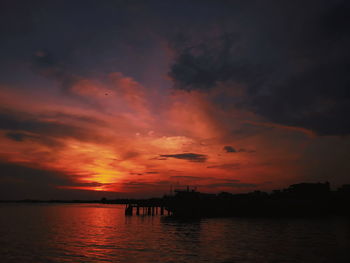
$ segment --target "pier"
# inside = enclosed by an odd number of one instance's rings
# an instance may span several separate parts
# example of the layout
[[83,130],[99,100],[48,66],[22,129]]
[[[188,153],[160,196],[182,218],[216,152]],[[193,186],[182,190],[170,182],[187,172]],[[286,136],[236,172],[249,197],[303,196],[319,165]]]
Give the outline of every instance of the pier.
[[287,189],[275,190],[271,193],[257,191],[239,194],[224,193],[215,194],[205,193],[201,193],[193,189],[180,190],[176,190],[174,195],[166,195],[161,198],[155,198],[143,200],[125,200],[126,207],[125,212],[126,215],[170,215],[176,217],[190,218],[199,217],[227,217],[242,216],[257,217],[261,216],[276,217],[286,216],[291,217],[338,215],[349,215],[350,213],[346,208],[350,202],[350,185],[344,185],[335,191],[331,190],[329,182],[319,183],[302,183],[290,185]]
[[171,213],[165,206],[162,202],[150,200],[142,200],[138,202],[130,203],[126,204],[125,211],[125,215],[127,215],[131,216],[135,214],[136,215],[147,215],[151,216],[158,215],[171,215]]

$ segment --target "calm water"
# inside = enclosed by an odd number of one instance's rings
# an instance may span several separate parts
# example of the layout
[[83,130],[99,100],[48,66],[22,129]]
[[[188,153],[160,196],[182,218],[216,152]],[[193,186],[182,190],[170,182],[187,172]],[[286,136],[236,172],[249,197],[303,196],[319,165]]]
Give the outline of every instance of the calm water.
[[350,220],[345,218],[305,219],[247,219],[241,218],[207,219],[186,222],[158,216],[141,216],[125,217],[123,207],[118,205],[64,204],[0,204],[0,262],[130,262],[134,263],[153,262],[350,262]]

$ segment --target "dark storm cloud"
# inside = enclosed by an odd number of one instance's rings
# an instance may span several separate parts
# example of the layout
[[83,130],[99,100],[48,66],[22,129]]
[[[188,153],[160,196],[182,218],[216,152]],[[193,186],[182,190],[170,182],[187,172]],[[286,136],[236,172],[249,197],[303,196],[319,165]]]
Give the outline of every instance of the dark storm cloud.
[[[144,72],[144,64],[150,61],[143,58],[144,54],[149,51],[150,43],[150,35],[147,26],[151,20],[146,18],[148,10],[152,10],[151,5],[157,5],[156,1],[148,4],[143,1],[109,1],[105,2],[97,1],[44,1],[34,0],[29,2],[19,1],[1,0],[0,5],[0,56],[0,78],[2,82],[28,84],[28,77],[35,81],[41,82],[54,89],[59,84],[65,91],[69,91],[76,81],[89,77],[92,73],[111,72],[118,70],[126,75],[134,77],[135,72]],[[26,81],[22,78],[26,75]],[[34,89],[40,89],[39,85]],[[23,88],[24,85],[17,88]]]
[[0,165],[2,173],[1,174],[1,178],[3,181],[6,177],[10,177],[14,180],[20,181],[27,182],[35,181],[36,183],[40,183],[48,185],[51,184],[55,185],[58,184],[66,184],[66,179],[58,172],[47,170],[37,168],[33,168],[25,166],[21,164],[7,163],[0,159]]
[[176,154],[160,155],[160,157],[169,158],[173,158],[187,160],[191,162],[205,162],[207,159],[207,155],[192,153],[184,153],[180,154]]
[[[93,191],[65,189],[61,187],[96,187],[108,185],[96,182],[86,182],[88,183],[72,181],[72,178],[78,179],[75,177],[56,171],[38,168],[28,167],[23,164],[8,163],[4,160],[0,160],[0,200],[16,199],[16,200],[29,198],[34,199],[82,199],[95,198],[100,199],[102,193],[96,193]],[[106,196],[111,196],[112,193]]]
[[44,119],[40,119],[40,117],[21,112],[17,112],[5,109],[0,109],[0,129],[8,131],[6,135],[9,138],[16,141],[22,141],[30,139],[33,140],[41,141],[46,144],[57,144],[54,142],[54,138],[68,137],[72,137],[81,140],[92,140],[97,139],[92,136],[91,137],[86,129],[82,129],[77,126],[56,121],[47,121]]
[[21,132],[8,132],[4,135],[8,138],[14,141],[20,142],[29,141],[35,141],[44,144],[48,146],[54,147],[63,146],[63,144],[56,140],[48,136],[38,135],[34,135],[28,134]]
[[38,133],[59,134],[65,135],[72,134],[76,134],[77,130],[75,127],[56,122],[48,122],[39,120],[33,116],[24,113],[9,111],[0,111],[0,129],[17,130],[32,132]]
[[[197,45],[184,44],[169,72],[177,89],[207,91],[222,85],[235,89],[239,85],[245,87],[244,94],[227,99],[225,96],[216,98],[215,103],[221,106],[232,106],[244,108],[252,111],[263,117],[268,121],[284,125],[302,127],[313,131],[320,135],[345,135],[350,133],[350,118],[346,118],[350,113],[350,54],[348,46],[350,46],[350,2],[346,1],[291,1],[287,3],[274,1],[250,1],[251,5],[247,8],[242,8],[241,12],[235,16],[227,17],[221,37],[215,37],[211,39],[203,39],[202,43],[197,39]],[[235,8],[235,3],[231,2],[227,8]]]
[[15,198],[21,198],[32,197],[37,194],[41,194],[45,195],[50,193],[51,190],[57,186],[66,186],[72,183],[64,174],[58,172],[36,168],[27,167],[21,164],[7,163],[0,160],[0,168],[1,172],[0,179],[0,185],[5,187],[0,187],[2,196],[12,196],[11,192],[12,190],[16,194]]
[[12,140],[20,142],[25,140],[26,139],[32,139],[33,137],[33,136],[18,132],[9,132],[5,134],[5,136]]

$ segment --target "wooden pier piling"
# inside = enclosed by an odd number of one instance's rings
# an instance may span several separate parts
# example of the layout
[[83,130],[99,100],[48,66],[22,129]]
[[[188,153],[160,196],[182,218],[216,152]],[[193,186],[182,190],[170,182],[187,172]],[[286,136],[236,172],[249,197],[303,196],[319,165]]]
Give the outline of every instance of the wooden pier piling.
[[133,215],[133,206],[131,205],[127,205],[126,209],[125,210],[125,215]]
[[[165,210],[167,210],[161,203],[155,203],[151,202],[151,203],[140,202],[138,203],[130,203],[126,205],[125,211],[125,215],[133,215],[134,207],[135,209],[135,214],[139,216],[140,215],[150,215],[152,216],[157,215],[161,215],[161,216],[165,215]],[[168,210],[168,215],[169,215],[169,211]]]

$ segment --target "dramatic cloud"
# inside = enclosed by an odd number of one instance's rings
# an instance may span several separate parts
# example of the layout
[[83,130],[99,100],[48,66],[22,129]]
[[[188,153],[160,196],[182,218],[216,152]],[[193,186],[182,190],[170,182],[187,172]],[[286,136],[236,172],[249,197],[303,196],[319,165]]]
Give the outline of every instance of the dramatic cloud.
[[14,132],[9,132],[5,134],[5,136],[15,141],[16,141],[20,142],[25,140],[26,139],[36,139],[36,137],[31,135],[28,135],[24,133]]
[[21,1],[0,1],[0,161],[0,198],[33,198],[85,197],[160,196],[170,191],[170,185],[180,189],[188,185],[198,186],[200,191],[216,193],[222,191],[246,192],[258,188],[270,190],[302,181],[330,181],[336,184],[347,183],[349,171],[349,137],[350,128],[349,49],[350,44],[349,25],[350,3],[342,0],[275,1],[271,0],[223,1],[85,1],[83,5],[78,1]]
[[36,142],[49,146],[53,147],[57,146],[56,147],[62,146],[62,143],[61,143],[57,140],[53,138],[50,138],[50,136],[40,135],[24,133],[25,132],[8,132],[4,135],[8,138],[17,142],[33,141]]
[[[96,182],[87,182],[79,181],[79,178],[75,178],[67,174],[58,171],[29,167],[24,164],[7,163],[0,159],[0,167],[1,171],[0,180],[0,199],[6,199],[10,198],[15,199],[38,198],[54,198],[59,195],[62,198],[67,198],[59,192],[66,192],[69,190],[57,190],[57,187],[63,189],[81,189],[95,187],[100,187],[106,185]],[[82,194],[77,191],[77,196],[85,198],[90,195],[86,194]],[[21,189],[21,193],[17,191]],[[72,196],[71,191],[69,196]]]
[[184,153],[182,154],[172,154],[160,155],[160,157],[171,158],[181,159],[190,161],[191,162],[205,162],[207,160],[207,156],[202,154],[190,153]]
[[[16,141],[23,141],[26,139],[41,141],[41,138],[44,143],[50,143],[49,137],[57,138],[66,137],[75,138],[81,140],[88,140],[93,138],[95,136],[90,136],[86,129],[82,129],[77,126],[73,124],[63,123],[58,121],[48,120],[47,121],[47,117],[43,116],[32,115],[27,113],[15,111],[5,109],[0,111],[0,130],[7,130],[11,131],[5,135],[9,138]],[[79,118],[73,116],[73,120]],[[53,139],[51,139],[51,143],[53,143]],[[89,121],[91,119],[86,119]]]
[[[300,127],[311,130],[321,135],[345,135],[350,133],[350,123],[349,118],[343,117],[350,114],[349,72],[350,54],[348,48],[350,44],[350,4],[346,1],[307,1],[301,5],[298,1],[287,4],[270,1],[252,1],[249,9],[243,9],[241,15],[232,19],[226,26],[231,28],[232,33],[223,35],[209,40],[205,39],[199,44],[185,47],[178,54],[177,59],[172,66],[170,74],[175,83],[175,88],[191,91],[196,90],[207,92],[211,90],[226,87],[230,93],[216,99],[216,104],[233,106],[250,110],[272,122],[283,125]],[[235,26],[238,20],[242,27]],[[231,99],[226,98],[231,94]]]

